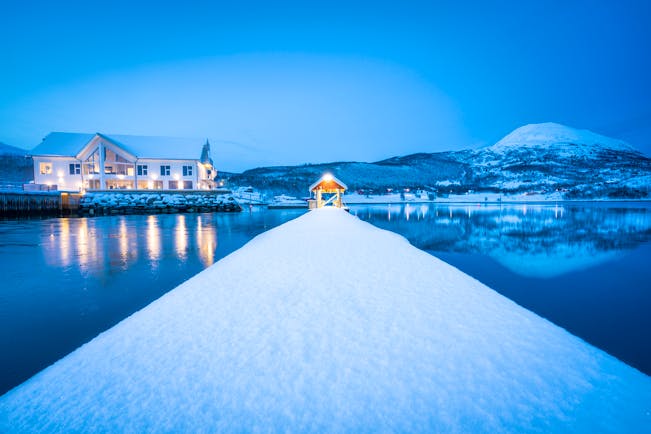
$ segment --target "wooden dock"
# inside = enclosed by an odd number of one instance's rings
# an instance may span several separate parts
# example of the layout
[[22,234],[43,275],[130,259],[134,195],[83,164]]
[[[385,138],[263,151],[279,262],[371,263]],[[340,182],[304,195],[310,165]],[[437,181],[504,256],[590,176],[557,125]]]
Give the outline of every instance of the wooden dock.
[[230,196],[230,190],[197,191],[193,190],[165,191],[137,190],[130,191],[95,191],[84,194],[58,191],[0,191],[0,218],[54,217],[77,216],[93,216],[127,214],[147,214],[170,213],[199,212],[238,212],[242,210],[241,206]]
[[74,206],[74,198],[71,202],[70,194],[58,192],[31,192],[7,191],[5,192],[0,192],[0,217],[8,218],[21,217],[39,217],[52,216],[69,215],[71,211],[71,206]]

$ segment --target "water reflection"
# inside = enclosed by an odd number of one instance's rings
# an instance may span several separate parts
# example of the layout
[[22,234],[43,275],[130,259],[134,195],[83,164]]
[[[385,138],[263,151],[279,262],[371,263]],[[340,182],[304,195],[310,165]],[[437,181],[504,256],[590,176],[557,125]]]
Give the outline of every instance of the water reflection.
[[129,248],[129,236],[127,222],[125,217],[121,217],[119,221],[119,252],[120,256],[123,266],[126,266],[128,260]]
[[[88,220],[84,219],[79,222],[76,232],[76,237],[74,240],[73,248],[79,258],[80,267],[83,269],[87,268],[88,264],[96,257],[97,251],[89,245],[89,237]],[[69,229],[69,222],[65,227]]]
[[185,220],[186,216],[181,214],[177,216],[176,220],[175,237],[175,249],[177,256],[181,261],[185,261],[187,255],[188,239],[188,235]]
[[158,223],[159,216],[155,215],[151,215],[147,217],[147,247],[148,257],[151,262],[153,268],[157,267],[157,263],[160,257],[161,249],[159,222]]
[[74,266],[91,274],[104,275],[114,267],[124,270],[137,263],[139,250],[143,249],[153,272],[164,261],[172,259],[178,264],[188,261],[190,251],[197,252],[195,257],[205,268],[215,262],[218,245],[217,235],[216,218],[209,214],[203,215],[180,215],[119,216],[109,219],[60,219],[48,225],[46,242],[42,251],[44,261],[50,266],[63,268]]
[[217,246],[217,235],[215,227],[210,224],[204,224],[201,216],[200,215],[197,221],[196,242],[198,246],[199,257],[203,265],[206,267],[210,266],[215,260],[215,253]]
[[[60,259],[61,266],[65,267],[69,265],[70,261],[70,251],[71,247],[70,238],[70,224],[68,219],[63,219],[60,229],[60,238],[59,242],[60,250]],[[53,242],[57,242],[56,241],[53,237]]]
[[541,278],[549,278],[594,266],[610,260],[642,243],[651,239],[651,213],[648,206],[623,207],[613,206],[522,205],[421,205],[416,219],[413,218],[414,206],[408,204],[385,206],[354,206],[351,212],[376,225],[402,234],[414,245],[424,250],[463,253],[477,253],[487,255],[519,275]]

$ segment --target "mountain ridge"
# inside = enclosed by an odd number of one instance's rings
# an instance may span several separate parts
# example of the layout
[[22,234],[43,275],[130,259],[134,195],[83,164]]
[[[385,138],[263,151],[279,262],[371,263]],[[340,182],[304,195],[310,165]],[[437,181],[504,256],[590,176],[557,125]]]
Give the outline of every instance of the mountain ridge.
[[25,156],[28,152],[27,150],[0,142],[0,155],[14,155]]
[[588,130],[579,130],[556,123],[527,124],[514,130],[494,145],[476,149],[413,154],[393,157],[371,163],[353,162],[340,162],[255,168],[227,178],[230,186],[250,185],[264,191],[274,192],[289,192],[304,196],[306,187],[325,172],[330,171],[349,185],[351,189],[382,193],[388,189],[421,188],[444,194],[459,194],[472,190],[511,194],[531,192],[545,193],[558,191],[568,198],[616,197],[621,198],[648,197],[651,180],[651,160],[625,141],[606,137]]

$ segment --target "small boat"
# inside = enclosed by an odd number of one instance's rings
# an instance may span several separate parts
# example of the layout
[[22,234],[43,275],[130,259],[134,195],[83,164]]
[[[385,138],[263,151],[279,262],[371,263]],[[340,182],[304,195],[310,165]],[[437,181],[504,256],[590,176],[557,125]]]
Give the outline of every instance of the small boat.
[[284,195],[280,195],[278,196],[274,196],[273,200],[268,206],[269,209],[277,209],[300,208],[307,208],[308,204],[306,200],[297,198],[292,196]]

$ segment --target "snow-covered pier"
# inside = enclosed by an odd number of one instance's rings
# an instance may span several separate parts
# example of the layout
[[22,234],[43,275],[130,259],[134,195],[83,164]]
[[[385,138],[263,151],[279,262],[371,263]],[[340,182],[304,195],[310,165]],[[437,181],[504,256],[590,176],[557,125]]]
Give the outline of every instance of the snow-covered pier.
[[651,422],[651,378],[519,306],[451,266],[411,246],[403,237],[376,228],[338,209],[318,209],[263,234],[0,398],[0,432],[210,432],[233,431],[534,432],[648,432]]

